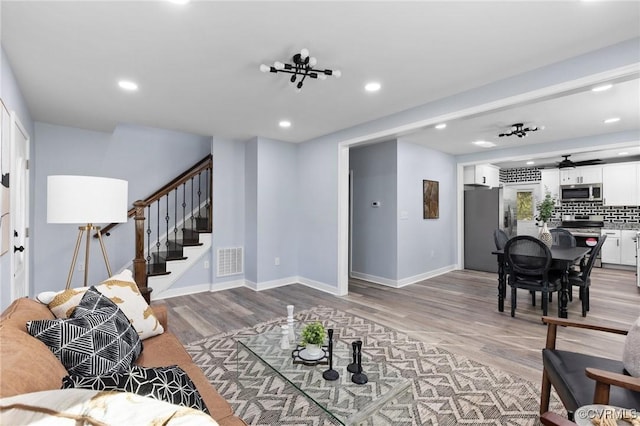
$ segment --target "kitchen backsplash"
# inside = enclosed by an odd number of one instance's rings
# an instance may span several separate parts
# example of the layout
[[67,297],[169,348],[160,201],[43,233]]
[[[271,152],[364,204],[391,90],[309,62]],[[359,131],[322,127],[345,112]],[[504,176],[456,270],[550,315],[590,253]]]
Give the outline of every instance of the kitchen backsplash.
[[[577,202],[564,202],[559,206],[555,210],[549,225],[554,226],[560,225],[561,219],[563,215],[598,215],[602,216],[605,223],[605,227],[611,229],[640,229],[640,206],[603,206],[601,202],[589,202],[579,201]],[[539,169],[535,168],[500,169],[500,183],[507,183],[530,182],[539,182],[541,179],[541,173]]]

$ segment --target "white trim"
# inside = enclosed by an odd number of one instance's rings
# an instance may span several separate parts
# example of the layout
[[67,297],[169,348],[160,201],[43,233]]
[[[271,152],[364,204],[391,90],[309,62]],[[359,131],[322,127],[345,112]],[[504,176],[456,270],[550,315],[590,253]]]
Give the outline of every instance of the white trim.
[[[376,140],[434,125],[438,123],[509,107],[515,105],[560,95],[611,79],[628,77],[640,71],[640,63],[635,63],[599,73],[548,86],[456,111],[356,137],[338,142],[338,224],[337,228],[338,234],[338,290],[340,295],[347,295],[348,289],[348,206],[343,199],[343,194],[348,186],[349,159],[348,152],[350,146],[369,141]],[[463,218],[460,212],[462,205],[460,198],[463,190],[462,181],[462,175],[460,171],[461,164],[458,164],[459,171],[458,182],[458,254],[457,265],[463,264],[462,254],[463,248]]]
[[156,295],[152,291],[151,296],[152,300],[159,300],[198,293],[201,293],[210,291],[210,284],[202,284],[198,285],[176,288],[170,288]]
[[240,280],[225,281],[212,283],[209,291],[214,292],[232,289],[242,287],[246,287],[250,288],[245,279],[238,279]]
[[295,284],[299,282],[298,277],[296,276],[292,276],[290,277],[282,278],[280,279],[262,282],[256,284],[252,283],[255,287],[255,291],[261,291],[284,286],[291,284]]
[[[308,287],[327,293],[337,296],[341,296],[337,290],[336,286],[302,277],[297,277],[299,283]],[[347,284],[348,287],[348,281]]]
[[396,280],[372,275],[358,272],[352,272],[352,277],[355,278],[394,288],[400,288],[447,273],[457,269],[457,265],[450,265],[440,268],[410,277],[404,278],[400,280]]

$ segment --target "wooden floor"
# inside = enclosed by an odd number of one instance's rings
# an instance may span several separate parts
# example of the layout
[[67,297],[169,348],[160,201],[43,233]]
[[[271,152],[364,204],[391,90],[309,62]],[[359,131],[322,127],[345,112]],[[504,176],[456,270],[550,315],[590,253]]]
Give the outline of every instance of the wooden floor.
[[[154,303],[166,303],[169,309],[169,327],[184,344],[214,334],[253,325],[273,318],[286,316],[286,305],[293,304],[297,311],[320,305],[329,306],[367,318],[396,329],[405,330],[415,338],[467,356],[479,362],[517,374],[535,383],[541,383],[541,350],[545,344],[546,327],[540,322],[541,314],[539,296],[536,308],[532,306],[527,291],[519,291],[515,318],[510,317],[510,300],[505,301],[505,312],[499,313],[497,307],[497,280],[495,274],[465,270],[452,272],[399,289],[395,289],[358,280],[351,280],[348,296],[337,297],[298,284],[257,292],[244,288],[170,298]],[[634,272],[594,268],[592,274],[591,309],[586,318],[581,317],[580,301],[576,295],[569,306],[569,318],[573,320],[600,323],[628,328],[640,314],[640,290],[636,285]],[[558,347],[615,358],[621,358],[624,337],[571,329],[560,329]],[[556,294],[548,312],[550,316],[557,316]]]

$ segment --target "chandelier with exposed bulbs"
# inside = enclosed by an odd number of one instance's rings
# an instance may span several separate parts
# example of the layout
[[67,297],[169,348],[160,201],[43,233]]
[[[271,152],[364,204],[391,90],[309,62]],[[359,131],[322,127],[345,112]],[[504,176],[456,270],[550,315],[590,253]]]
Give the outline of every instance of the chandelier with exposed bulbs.
[[520,138],[527,136],[527,133],[532,132],[539,130],[538,126],[524,127],[524,123],[516,123],[511,126],[511,131],[509,132],[501,133],[498,135],[499,137],[514,136],[514,135]]
[[300,91],[306,78],[318,79],[325,80],[329,75],[338,78],[342,75],[339,70],[323,69],[317,69],[313,68],[317,63],[317,59],[310,56],[308,49],[304,48],[292,57],[293,64],[276,61],[270,66],[264,64],[260,65],[260,71],[275,73],[281,72],[291,74],[290,82],[296,84],[296,89]]

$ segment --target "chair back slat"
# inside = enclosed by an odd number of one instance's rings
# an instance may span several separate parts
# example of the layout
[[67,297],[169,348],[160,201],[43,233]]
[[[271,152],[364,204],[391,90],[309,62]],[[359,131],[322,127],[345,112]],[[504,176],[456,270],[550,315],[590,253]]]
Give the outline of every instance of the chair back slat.
[[550,267],[552,258],[550,250],[543,242],[534,237],[528,236],[517,236],[507,241],[505,248],[505,256],[513,272],[520,274],[531,275],[543,275],[547,273]]
[[589,277],[598,255],[608,235],[602,235],[599,239],[597,244],[591,251],[587,262],[581,273],[581,278],[585,283]]

